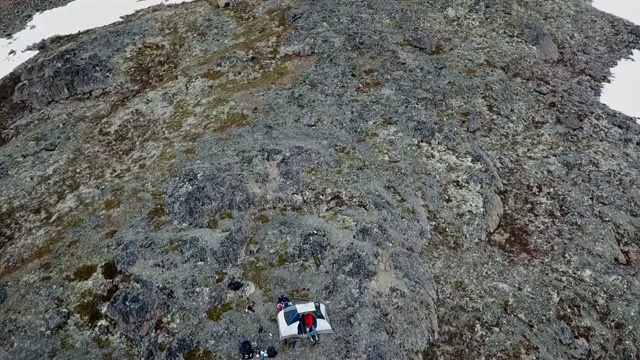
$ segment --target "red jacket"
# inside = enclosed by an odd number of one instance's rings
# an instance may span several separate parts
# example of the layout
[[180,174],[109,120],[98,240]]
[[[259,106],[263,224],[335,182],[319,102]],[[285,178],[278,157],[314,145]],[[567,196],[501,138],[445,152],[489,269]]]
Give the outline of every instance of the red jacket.
[[311,329],[314,324],[314,316],[310,313],[306,313],[302,315],[302,319],[303,323],[307,329]]

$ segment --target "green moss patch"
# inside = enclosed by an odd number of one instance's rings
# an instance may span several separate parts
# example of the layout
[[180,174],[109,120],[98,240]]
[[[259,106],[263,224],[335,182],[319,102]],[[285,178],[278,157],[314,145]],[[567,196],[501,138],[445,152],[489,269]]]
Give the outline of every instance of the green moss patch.
[[307,300],[310,298],[310,294],[309,289],[305,288],[295,288],[297,289],[293,289],[289,292],[289,296],[292,301],[299,300]]
[[232,310],[232,305],[227,303],[226,303],[219,306],[215,306],[211,307],[207,310],[206,315],[209,320],[217,322],[218,321],[222,318],[223,314],[227,312]]
[[212,229],[217,229],[219,224],[217,219],[213,218],[207,222],[207,228]]
[[263,298],[265,302],[270,303],[274,302],[275,300],[274,293],[273,295],[273,290],[270,288],[265,288],[263,291]]
[[238,112],[234,112],[228,114],[225,118],[221,119],[215,128],[215,131],[221,133],[229,131],[233,127],[245,126],[249,124],[249,118],[246,114]]
[[254,283],[257,287],[264,288],[267,284],[267,277],[265,273],[267,268],[261,261],[252,259],[248,262],[244,264],[243,268],[242,277]]
[[224,76],[224,74],[222,71],[216,70],[207,70],[202,76],[202,77],[212,81],[218,80]]
[[355,91],[358,93],[363,93],[368,92],[375,89],[381,88],[383,85],[381,81],[377,80],[373,80],[369,81],[366,81],[356,86]]
[[318,267],[320,267],[322,263],[322,261],[320,257],[321,256],[313,256],[313,260],[315,265]]
[[148,212],[148,219],[150,220],[154,220],[165,216],[166,214],[164,207],[162,204],[158,204],[152,209]]
[[187,351],[184,355],[184,360],[214,360],[215,358],[213,354],[210,350],[206,349],[194,349]]
[[174,46],[168,45],[161,43],[152,43],[148,42],[143,44],[134,50],[129,55],[126,59],[126,68],[125,72],[128,79],[131,83],[145,87],[170,80],[178,66],[178,58],[176,55],[180,51]]
[[89,291],[85,291],[80,295],[80,300],[73,308],[73,312],[79,315],[84,322],[91,327],[95,326],[97,322],[101,320],[103,316],[100,310],[100,308],[103,302],[103,295],[98,293],[94,293]]
[[287,252],[283,252],[278,255],[277,264],[277,266],[283,266],[286,262],[287,254],[288,256]]
[[108,288],[102,298],[103,301],[106,302],[110,301],[118,290],[119,289],[118,285],[114,284]]
[[116,278],[118,276],[119,272],[115,263],[116,262],[112,260],[112,261],[105,262],[102,267],[102,273],[103,277],[107,280],[112,280]]
[[68,279],[71,281],[85,281],[92,277],[93,275],[97,270],[97,265],[90,264],[88,265],[82,265],[76,268],[73,273]]
[[97,343],[98,348],[102,349],[106,349],[110,347],[111,346],[111,342],[109,338],[108,337],[104,335],[101,335],[95,338],[96,345]]
[[440,222],[435,222],[433,225],[434,230],[440,239],[440,242],[447,248],[451,250],[456,251],[463,249],[463,244],[460,237],[453,228],[445,225]]
[[474,69],[469,67],[467,67],[464,69],[464,73],[468,76],[471,77],[476,75],[477,71],[477,70]]
[[107,199],[103,203],[103,209],[107,211],[113,210],[118,208],[121,206],[122,200],[119,196],[118,196]]
[[215,276],[215,282],[218,284],[222,282],[223,282],[227,275],[227,273],[223,271],[216,271]]
[[220,213],[219,217],[221,220],[228,219],[234,219],[233,214],[232,212],[227,210],[228,211],[222,211],[224,212]]
[[257,240],[252,237],[248,240],[246,247],[246,253],[253,254],[257,252],[259,248],[259,244]]

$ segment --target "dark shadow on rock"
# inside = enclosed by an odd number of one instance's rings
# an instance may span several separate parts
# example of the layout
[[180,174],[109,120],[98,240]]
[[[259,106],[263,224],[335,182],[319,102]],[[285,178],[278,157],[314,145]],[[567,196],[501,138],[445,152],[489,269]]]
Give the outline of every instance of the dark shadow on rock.
[[391,238],[388,231],[384,225],[380,223],[365,223],[356,230],[354,234],[354,239],[360,241],[365,242],[369,242],[377,246],[381,247],[387,245],[392,242]]
[[221,242],[219,247],[212,255],[216,262],[224,266],[228,266],[236,263],[248,240],[245,230],[242,228],[236,228],[224,237],[224,238]]
[[8,296],[8,285],[4,283],[0,283],[0,305],[1,305],[7,300]]
[[356,248],[353,246],[349,246],[340,252],[341,254],[337,256],[333,259],[333,264],[335,271],[355,279],[362,280],[367,280],[372,278],[376,272],[375,265],[373,261],[373,256]]
[[135,282],[135,286],[128,286],[118,290],[109,303],[105,313],[117,323],[118,328],[130,337],[135,339],[139,339],[147,335],[153,328],[153,323],[167,311],[166,294],[156,291],[151,283],[144,281],[139,282]]
[[329,242],[326,237],[326,233],[322,230],[315,230],[303,235],[301,241],[297,242],[291,249],[291,250],[286,259],[291,262],[300,261],[310,261],[323,256],[326,252],[329,246]]
[[299,146],[294,146],[287,151],[277,165],[277,167],[284,182],[282,189],[285,193],[300,193],[305,189],[304,174],[316,165],[321,159],[321,155],[317,151]]
[[36,108],[41,108],[52,102],[62,101],[74,97],[89,94],[94,91],[105,89],[112,85],[111,75],[112,71],[109,61],[94,53],[84,54],[76,49],[70,49],[58,53],[47,59],[33,63],[22,70],[21,81],[16,87],[13,97],[14,102],[24,101]]
[[177,221],[204,227],[211,218],[224,211],[246,211],[252,206],[253,201],[248,191],[244,175],[237,171],[230,165],[215,167],[195,167],[182,170],[174,186],[168,191],[166,207],[170,216]]

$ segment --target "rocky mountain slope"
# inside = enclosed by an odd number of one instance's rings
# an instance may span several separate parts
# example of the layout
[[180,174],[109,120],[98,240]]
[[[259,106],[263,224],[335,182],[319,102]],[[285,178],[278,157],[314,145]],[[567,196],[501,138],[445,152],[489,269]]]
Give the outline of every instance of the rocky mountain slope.
[[[263,347],[277,345],[282,359],[578,358],[637,359],[640,353],[640,125],[598,102],[599,90],[616,61],[640,45],[640,28],[591,8],[589,1],[424,0],[237,0],[220,9],[215,1],[202,0],[182,5],[147,9],[110,26],[37,44],[40,54],[0,82],[0,359],[229,359],[237,357],[238,342],[247,338]],[[323,301],[337,334],[324,336],[316,347],[303,342],[294,350],[277,344],[275,298],[286,292],[296,301]],[[246,284],[237,292],[226,287],[234,279]],[[257,313],[243,311],[252,302]]]

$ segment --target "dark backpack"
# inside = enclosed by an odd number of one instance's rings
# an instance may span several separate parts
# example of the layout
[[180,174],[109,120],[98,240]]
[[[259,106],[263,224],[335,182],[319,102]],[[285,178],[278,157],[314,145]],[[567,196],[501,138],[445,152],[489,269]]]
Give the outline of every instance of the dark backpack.
[[240,282],[236,280],[237,281],[232,281],[227,284],[228,288],[233,291],[237,291],[241,289],[243,287],[243,283]]
[[246,340],[240,344],[240,352],[241,354],[243,359],[249,359],[253,358],[255,354],[252,346],[250,341]]
[[267,356],[268,358],[272,358],[276,357],[278,353],[277,352],[274,346],[271,346],[267,348]]

